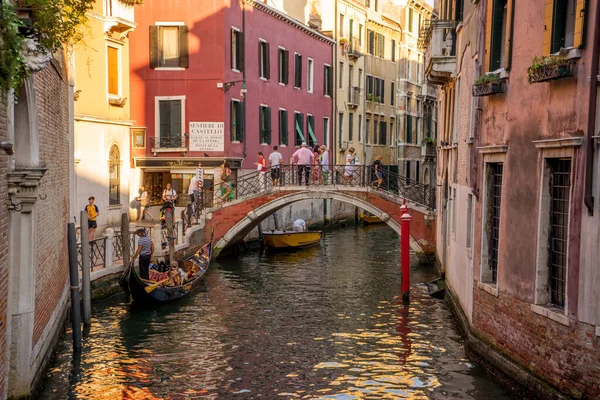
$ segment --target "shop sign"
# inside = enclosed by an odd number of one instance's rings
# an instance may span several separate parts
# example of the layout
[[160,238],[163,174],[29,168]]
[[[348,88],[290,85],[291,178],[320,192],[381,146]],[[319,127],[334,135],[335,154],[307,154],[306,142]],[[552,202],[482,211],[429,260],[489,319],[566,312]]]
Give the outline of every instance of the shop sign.
[[190,140],[189,149],[190,151],[217,152],[224,152],[224,122],[189,122],[189,134]]

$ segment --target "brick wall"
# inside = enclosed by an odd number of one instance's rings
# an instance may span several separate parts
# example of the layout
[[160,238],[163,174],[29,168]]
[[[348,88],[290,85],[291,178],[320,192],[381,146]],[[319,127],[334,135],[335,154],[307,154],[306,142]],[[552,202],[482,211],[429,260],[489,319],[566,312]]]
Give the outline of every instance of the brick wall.
[[38,124],[40,144],[40,162],[48,169],[40,184],[39,192],[41,196],[48,196],[43,200],[38,199],[36,206],[36,244],[37,257],[35,318],[33,340],[34,347],[48,323],[58,303],[67,283],[68,275],[67,224],[69,220],[69,147],[68,88],[65,79],[64,69],[60,64],[56,63],[35,74],[35,83],[38,112]]
[[512,359],[529,371],[562,392],[567,393],[576,398],[600,398],[600,338],[595,335],[595,327],[579,322],[575,318],[570,318],[570,326],[566,326],[530,311],[530,304],[506,295],[501,292],[498,298],[476,288],[474,292],[473,319],[473,331],[496,350]]
[[[8,314],[7,306],[8,290],[8,217],[7,202],[8,198],[7,185],[8,158],[3,151],[0,151],[0,398],[6,398],[7,383],[5,380],[6,354],[7,346],[6,329]],[[0,98],[0,140],[7,140],[7,114],[6,105],[4,101]]]

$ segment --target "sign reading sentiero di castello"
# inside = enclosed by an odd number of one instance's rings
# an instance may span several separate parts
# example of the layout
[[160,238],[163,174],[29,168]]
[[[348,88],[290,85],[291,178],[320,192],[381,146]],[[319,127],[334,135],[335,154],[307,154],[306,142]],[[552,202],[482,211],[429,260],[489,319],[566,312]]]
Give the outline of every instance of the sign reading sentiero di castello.
[[190,147],[189,151],[202,151],[206,152],[211,151],[221,152],[224,151],[224,122],[189,122]]

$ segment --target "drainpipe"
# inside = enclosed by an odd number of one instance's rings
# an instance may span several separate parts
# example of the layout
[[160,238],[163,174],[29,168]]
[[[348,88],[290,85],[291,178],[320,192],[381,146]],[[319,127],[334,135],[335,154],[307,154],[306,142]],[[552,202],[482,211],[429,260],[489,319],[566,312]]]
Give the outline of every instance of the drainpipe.
[[594,136],[596,120],[596,106],[598,79],[598,68],[600,48],[600,6],[596,1],[595,8],[595,22],[590,25],[594,27],[592,46],[591,45],[592,54],[590,72],[590,87],[589,110],[587,136],[586,174],[585,177],[585,191],[584,202],[588,210],[589,215],[593,215],[594,208],[593,185],[593,178]]
[[[242,8],[242,20],[243,42],[243,49],[244,63],[242,72],[243,80],[243,84],[246,85],[246,43],[247,41],[245,27],[245,0],[240,0]],[[248,92],[245,92],[242,104],[243,122],[243,130],[242,134],[243,144],[243,157],[240,168],[242,167],[245,159],[247,155],[247,148],[246,125],[246,104]]]
[[[332,72],[334,75],[334,87],[332,91],[332,98],[334,115],[332,115],[333,123],[332,125],[334,130],[332,133],[332,142],[331,146],[332,152],[331,163],[333,160],[333,164],[338,164],[337,159],[337,132],[339,132],[338,105],[337,106],[338,88],[338,83],[339,71],[337,71],[338,63],[338,1],[335,1],[334,12],[334,29],[332,37],[335,42],[333,49],[333,61]],[[334,174],[333,169],[330,173]],[[333,177],[334,181],[335,183],[335,177]]]

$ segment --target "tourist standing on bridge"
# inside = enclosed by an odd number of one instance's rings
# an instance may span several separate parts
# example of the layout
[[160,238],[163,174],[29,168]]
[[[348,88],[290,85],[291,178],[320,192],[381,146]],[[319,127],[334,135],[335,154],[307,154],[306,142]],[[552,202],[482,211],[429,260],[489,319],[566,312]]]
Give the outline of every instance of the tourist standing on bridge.
[[255,164],[257,167],[259,182],[259,190],[266,190],[266,161],[262,152],[258,152],[258,160]]
[[321,184],[322,178],[321,169],[320,158],[320,154],[318,150],[314,152],[313,164],[312,175],[312,182],[316,184]]
[[329,153],[327,148],[324,144],[320,146],[321,159],[320,164],[321,162],[321,167],[323,182],[323,184],[327,184],[328,177],[329,173]]
[[346,165],[344,173],[345,184],[352,185],[352,181],[353,175],[359,162],[358,158],[355,153],[355,149],[352,147],[350,147],[346,156]]
[[383,176],[382,161],[381,163],[382,156],[378,155],[373,163],[373,171],[375,179],[374,186],[379,190],[383,181]]
[[279,151],[278,153],[278,146],[274,146],[273,151],[269,156],[269,160],[271,168],[271,175],[272,181],[274,188],[277,184],[278,179],[279,180],[281,172],[281,165],[283,157]]
[[310,169],[313,162],[314,156],[312,150],[308,149],[307,145],[304,141],[299,148],[293,155],[293,162],[297,165],[298,169],[298,184],[302,185],[303,175],[305,179],[306,186],[309,186]]
[[229,162],[226,161],[221,167],[221,195],[224,200],[228,202],[235,198],[235,194],[233,190],[233,185],[231,181],[231,175],[232,171]]

